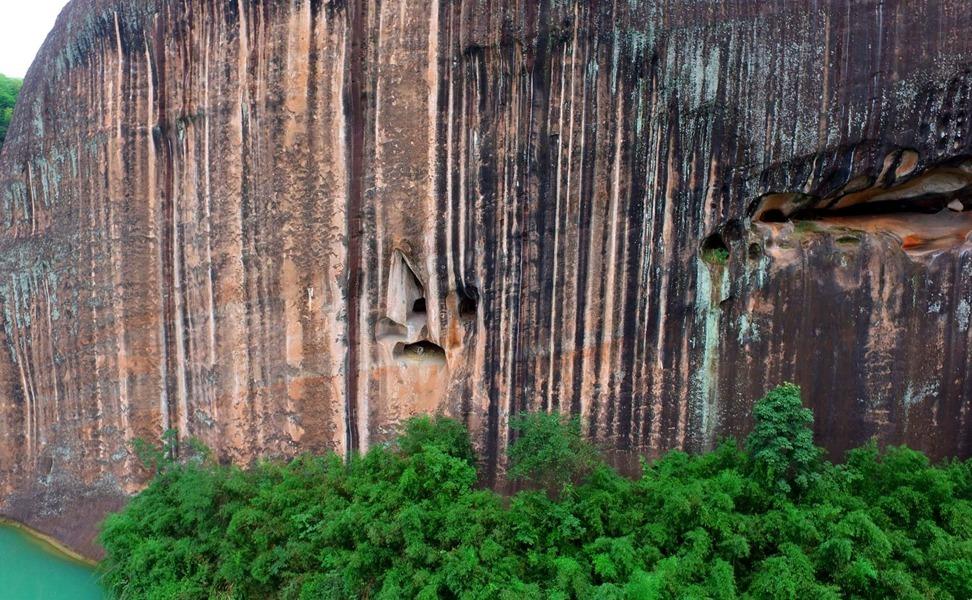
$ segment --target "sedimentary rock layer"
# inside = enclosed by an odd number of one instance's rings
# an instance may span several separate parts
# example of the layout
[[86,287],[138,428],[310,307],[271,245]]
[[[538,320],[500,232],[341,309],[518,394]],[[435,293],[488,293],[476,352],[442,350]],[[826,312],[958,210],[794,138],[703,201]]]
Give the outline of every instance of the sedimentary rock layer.
[[916,446],[937,456],[971,454],[969,351],[972,286],[967,216],[972,70],[972,16],[965,0],[925,2],[612,0],[73,0],[30,70],[0,164],[0,509],[86,549],[97,518],[145,481],[128,442],[170,429],[203,439],[225,461],[289,455],[302,450],[353,452],[384,439],[405,416],[440,410],[470,424],[490,478],[500,477],[510,414],[523,409],[571,411],[620,461],[674,447],[704,449],[720,436],[745,433],[752,400],[783,379],[799,382],[816,413],[818,441],[836,453],[870,438]]

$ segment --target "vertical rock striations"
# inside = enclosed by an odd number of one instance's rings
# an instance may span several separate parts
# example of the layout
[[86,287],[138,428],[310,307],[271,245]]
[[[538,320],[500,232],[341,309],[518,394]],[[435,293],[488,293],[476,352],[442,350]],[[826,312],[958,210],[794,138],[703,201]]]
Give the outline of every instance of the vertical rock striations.
[[401,419],[420,411],[444,411],[468,422],[494,476],[499,474],[509,415],[524,408],[580,413],[587,431],[625,457],[674,447],[705,448],[717,437],[746,431],[752,399],[785,378],[802,383],[816,411],[819,441],[836,452],[876,435],[885,442],[906,442],[937,455],[970,455],[972,273],[967,206],[972,208],[972,37],[972,16],[963,0],[932,2],[531,0],[74,0],[64,12],[28,76],[0,165],[0,509],[86,549],[95,520],[144,481],[127,442],[171,429],[201,438],[228,461],[315,450],[353,451],[385,439]]

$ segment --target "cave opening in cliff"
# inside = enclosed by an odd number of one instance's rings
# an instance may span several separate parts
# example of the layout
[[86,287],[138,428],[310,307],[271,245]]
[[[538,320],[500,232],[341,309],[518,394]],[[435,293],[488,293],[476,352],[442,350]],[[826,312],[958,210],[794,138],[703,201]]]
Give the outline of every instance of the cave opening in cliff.
[[426,365],[444,365],[446,362],[446,357],[445,350],[440,346],[428,340],[422,340],[417,342],[408,344],[404,343],[400,343],[395,346],[394,353],[395,357],[405,362]]
[[855,176],[838,191],[822,197],[803,193],[770,193],[761,197],[751,205],[749,215],[753,224],[762,224],[773,227],[792,223],[793,230],[776,229],[786,235],[804,236],[831,232],[836,240],[847,239],[848,231],[889,235],[900,241],[901,248],[909,252],[920,252],[945,249],[966,243],[972,232],[972,159],[953,159],[916,173],[912,170],[916,159],[905,162],[893,153],[885,162],[885,169],[879,176]]
[[[833,217],[878,217],[899,214],[921,214],[932,215],[941,213],[948,217],[952,213],[962,213],[972,205],[972,198],[966,198],[946,196],[927,196],[919,198],[874,202],[866,202],[830,208],[808,208],[795,211],[788,219],[795,221],[808,221],[821,220]],[[764,222],[777,222],[767,218],[768,213],[777,213],[782,216],[782,211],[768,211],[760,218]],[[783,223],[788,218],[783,217]]]
[[833,232],[838,243],[848,239],[847,232],[857,232],[893,235],[900,243],[902,249],[909,252],[920,252],[946,249],[965,243],[972,231],[972,197],[963,198],[952,195],[931,195],[917,198],[876,202],[866,202],[831,208],[810,208],[798,211],[791,215],[797,232],[805,234],[809,232]]
[[458,307],[460,318],[464,320],[475,320],[478,313],[478,309],[479,293],[477,288],[472,286],[466,286],[460,293],[459,303]]
[[426,299],[423,297],[415,300],[411,311],[413,315],[427,314],[427,308]]
[[721,233],[715,232],[706,237],[702,242],[700,246],[701,257],[706,263],[723,265],[727,263],[730,255],[730,251],[725,239]]
[[762,213],[759,217],[759,221],[766,223],[784,223],[789,220],[785,214],[779,209],[771,209]]

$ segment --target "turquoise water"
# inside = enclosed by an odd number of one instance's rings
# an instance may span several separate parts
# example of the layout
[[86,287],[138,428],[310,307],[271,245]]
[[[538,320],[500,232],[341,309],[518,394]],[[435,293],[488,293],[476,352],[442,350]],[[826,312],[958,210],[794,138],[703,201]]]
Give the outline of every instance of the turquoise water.
[[0,597],[4,600],[74,600],[100,599],[104,598],[93,569],[57,552],[48,545],[13,527],[0,525]]

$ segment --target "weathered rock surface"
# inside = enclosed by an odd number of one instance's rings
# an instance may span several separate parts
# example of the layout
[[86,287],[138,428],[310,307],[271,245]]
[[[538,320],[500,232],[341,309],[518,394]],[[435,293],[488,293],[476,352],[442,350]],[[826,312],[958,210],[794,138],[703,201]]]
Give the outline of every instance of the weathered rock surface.
[[837,453],[874,436],[943,456],[972,454],[969,363],[972,257],[966,235],[972,228],[972,119],[972,14],[966,1],[423,0],[73,0],[29,73],[0,167],[0,509],[94,553],[89,540],[98,518],[144,481],[127,443],[172,428],[201,438],[227,460],[328,449],[346,453],[384,439],[402,418],[420,411],[444,411],[468,422],[496,477],[510,413],[526,408],[580,412],[588,432],[625,457],[674,447],[705,448],[720,436],[746,432],[751,402],[773,384],[795,379],[816,411],[818,441]]

